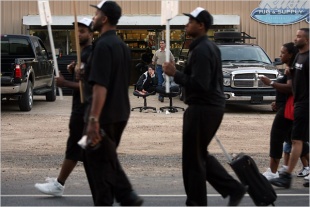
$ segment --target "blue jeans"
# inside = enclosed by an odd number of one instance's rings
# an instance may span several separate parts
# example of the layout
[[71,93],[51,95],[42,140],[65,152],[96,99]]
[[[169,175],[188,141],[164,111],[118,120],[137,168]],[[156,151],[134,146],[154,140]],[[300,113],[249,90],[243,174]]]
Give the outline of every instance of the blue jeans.
[[156,69],[155,69],[158,76],[158,86],[162,86],[163,82],[164,82],[164,78],[162,74],[163,74],[162,66],[160,65],[156,65]]
[[291,153],[291,149],[292,145],[293,144],[285,142],[284,145],[283,149],[284,153]]

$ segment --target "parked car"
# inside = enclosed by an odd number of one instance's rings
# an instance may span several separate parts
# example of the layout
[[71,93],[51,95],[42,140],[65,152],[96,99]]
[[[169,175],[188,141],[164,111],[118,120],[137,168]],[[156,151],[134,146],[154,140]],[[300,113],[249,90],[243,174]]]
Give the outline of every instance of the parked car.
[[56,88],[54,78],[54,69],[53,62],[49,56],[46,48],[40,38],[34,36],[24,35],[1,35],[1,99],[17,99],[19,107],[21,111],[30,111],[33,106],[33,95],[46,95],[46,100],[52,102],[56,100]]
[[[264,75],[272,80],[276,80],[281,74],[276,65],[281,64],[280,60],[275,58],[275,62],[272,62],[264,50],[260,46],[253,44],[248,44],[244,43],[244,39],[253,39],[253,38],[243,33],[237,32],[219,32],[214,34],[214,40],[217,44],[221,52],[223,76],[224,93],[227,101],[240,102],[247,102],[253,104],[259,104],[265,102],[270,102],[274,100],[276,91],[270,86],[265,85],[259,78],[260,75]],[[180,56],[176,64],[177,65],[177,69],[182,71],[185,67],[188,53],[188,46],[192,39],[186,39],[183,45]]]

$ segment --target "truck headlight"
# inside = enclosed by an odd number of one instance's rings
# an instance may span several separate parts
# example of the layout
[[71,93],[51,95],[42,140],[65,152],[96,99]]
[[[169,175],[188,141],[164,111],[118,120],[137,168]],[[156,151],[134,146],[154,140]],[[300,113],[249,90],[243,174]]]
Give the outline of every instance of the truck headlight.
[[224,86],[230,86],[230,78],[224,78],[223,81]]

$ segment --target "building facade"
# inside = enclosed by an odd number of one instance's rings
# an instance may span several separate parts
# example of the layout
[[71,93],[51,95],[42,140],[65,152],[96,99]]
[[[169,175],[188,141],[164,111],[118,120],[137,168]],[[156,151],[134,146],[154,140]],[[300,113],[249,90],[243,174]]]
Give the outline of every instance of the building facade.
[[[237,31],[244,32],[255,39],[246,40],[246,42],[260,45],[272,59],[279,57],[280,49],[283,43],[294,41],[296,31],[300,28],[309,27],[309,1],[305,0],[295,1],[282,0],[276,1],[269,0],[253,1],[211,1],[203,0],[191,1],[179,0],[179,15],[171,20],[171,25],[170,44],[173,52],[177,57],[185,37],[184,31],[184,27],[189,18],[181,14],[190,12],[198,6],[205,8],[214,16],[214,24],[208,35],[212,36],[215,31]],[[132,48],[133,65],[136,64],[140,57],[147,47],[157,49],[159,40],[165,38],[165,26],[161,25],[160,21],[161,9],[161,1],[142,0],[138,1],[121,1],[117,0],[117,2],[122,8],[123,15],[119,22],[118,31],[119,36]],[[41,26],[40,18],[38,8],[38,1],[9,1],[1,0],[1,34],[27,34],[39,36],[48,46],[49,43],[46,26]],[[73,30],[74,12],[73,1],[50,0],[49,3],[52,16],[52,23],[53,37],[56,50],[63,55],[74,54],[75,50],[74,29]],[[92,18],[95,12],[94,8],[89,6],[91,4],[97,5],[100,1],[81,0],[75,1],[78,19],[85,17]]]

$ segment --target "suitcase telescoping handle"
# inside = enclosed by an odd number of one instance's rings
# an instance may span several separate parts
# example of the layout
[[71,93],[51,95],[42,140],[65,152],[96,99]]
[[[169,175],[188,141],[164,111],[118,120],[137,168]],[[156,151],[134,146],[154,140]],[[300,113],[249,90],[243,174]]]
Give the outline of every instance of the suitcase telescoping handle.
[[222,150],[227,159],[229,163],[231,163],[233,159],[231,155],[229,155],[224,147],[221,142],[216,135],[214,137],[218,144]]

